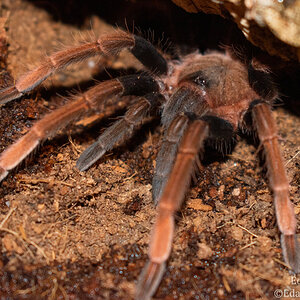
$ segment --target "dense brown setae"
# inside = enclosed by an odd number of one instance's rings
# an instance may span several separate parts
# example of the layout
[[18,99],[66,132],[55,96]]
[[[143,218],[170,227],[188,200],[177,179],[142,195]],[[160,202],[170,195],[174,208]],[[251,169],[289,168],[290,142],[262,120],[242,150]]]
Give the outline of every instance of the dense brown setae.
[[29,132],[4,151],[0,156],[0,179],[2,180],[43,141],[71,122],[90,111],[98,112],[108,107],[117,107],[117,103],[125,96],[132,96],[126,114],[103,132],[96,141],[83,152],[77,163],[79,170],[84,171],[111,149],[129,139],[150,115],[161,112],[161,121],[164,131],[162,146],[158,154],[152,189],[154,203],[157,204],[157,218],[153,229],[150,243],[149,260],[140,277],[136,292],[136,299],[150,299],[155,292],[163,276],[166,262],[170,254],[174,229],[174,214],[179,210],[187,192],[195,168],[200,165],[199,156],[205,141],[218,145],[225,145],[233,139],[238,129],[247,130],[249,117],[252,121],[252,127],[257,133],[265,154],[270,186],[273,193],[278,226],[281,233],[281,241],[285,260],[296,273],[300,271],[299,247],[296,237],[296,220],[293,206],[289,198],[289,185],[279,147],[276,126],[272,116],[271,107],[277,96],[277,92],[273,85],[268,71],[251,61],[247,66],[227,51],[202,55],[196,52],[182,57],[178,60],[166,59],[147,41],[140,37],[117,29],[113,34],[104,35],[94,42],[57,52],[47,58],[40,66],[17,79],[14,85],[0,90],[0,103],[4,104],[32,90],[54,72],[70,64],[87,58],[94,55],[116,55],[126,47],[146,68],[145,73],[124,76],[99,83],[84,93],[73,96],[72,101],[48,114],[34,125]]

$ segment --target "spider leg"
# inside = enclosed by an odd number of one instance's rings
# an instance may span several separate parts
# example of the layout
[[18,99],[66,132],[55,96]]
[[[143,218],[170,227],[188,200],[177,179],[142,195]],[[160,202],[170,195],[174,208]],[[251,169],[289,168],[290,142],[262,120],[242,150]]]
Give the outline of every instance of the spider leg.
[[202,92],[196,90],[188,83],[183,83],[177,91],[171,97],[164,107],[162,115],[162,123],[165,129],[166,128],[162,145],[156,160],[156,167],[152,183],[152,194],[154,203],[156,204],[162,192],[172,168],[178,147],[180,141],[184,133],[189,119],[193,114],[193,112],[197,112],[198,117],[202,115],[207,111],[207,106],[204,100]]
[[189,118],[185,115],[178,115],[171,123],[167,130],[165,132],[164,138],[159,152],[156,159],[156,166],[155,171],[152,182],[152,194],[154,203],[157,204],[157,201],[160,197],[163,191],[163,189],[168,179],[170,173],[172,169],[178,148],[178,145],[183,135],[188,124]]
[[167,65],[166,61],[151,43],[142,38],[122,30],[116,30],[114,33],[103,35],[97,41],[80,45],[79,46],[59,51],[44,59],[40,66],[28,72],[17,79],[14,85],[0,90],[0,104],[3,104],[15,99],[19,98],[26,93],[32,90],[52,74],[57,71],[66,67],[70,64],[75,63],[96,55],[102,55],[107,56],[116,55],[122,50],[126,48],[145,66],[150,70],[162,74],[167,72]]
[[41,142],[43,140],[54,134],[59,129],[64,127],[70,122],[78,118],[83,114],[90,110],[99,110],[112,98],[120,98],[121,96],[146,94],[154,91],[158,91],[158,85],[150,75],[129,75],[103,82],[93,87],[80,96],[75,96],[75,100],[59,108],[47,115],[42,119],[36,122],[29,132],[5,150],[0,156],[0,181],[5,178],[9,171],[15,167],[37,147]]
[[180,208],[189,185],[196,158],[203,144],[204,139],[208,136],[208,125],[205,121],[199,120],[195,120],[188,126],[180,144],[173,168],[158,204],[157,211],[157,217],[151,237],[149,253],[150,260],[144,269],[139,279],[135,299],[142,300],[150,299],[156,290],[159,284],[165,268],[165,263],[170,254],[174,228],[174,213]]
[[138,101],[129,107],[124,117],[105,130],[96,141],[83,152],[78,160],[76,165],[79,170],[83,171],[90,167],[91,165],[99,159],[109,150],[110,150],[118,144],[122,143],[132,136],[135,130],[140,126],[150,110],[158,105],[160,101],[158,100],[163,96],[157,93],[151,93],[139,98]]
[[269,105],[261,101],[257,101],[252,111],[254,121],[260,141],[264,148],[270,186],[274,194],[274,199],[276,215],[278,226],[281,233],[281,242],[285,261],[290,265],[294,272],[299,273],[300,271],[300,249],[296,234],[296,219],[293,205],[289,198],[289,185],[284,165],[279,146],[276,126],[272,114],[271,110]]

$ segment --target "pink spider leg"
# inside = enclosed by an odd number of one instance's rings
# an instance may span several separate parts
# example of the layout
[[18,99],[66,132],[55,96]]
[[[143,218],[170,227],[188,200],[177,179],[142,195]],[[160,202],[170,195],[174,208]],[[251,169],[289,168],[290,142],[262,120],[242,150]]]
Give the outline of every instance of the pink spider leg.
[[109,104],[114,105],[121,96],[146,94],[154,91],[158,91],[158,84],[148,75],[130,75],[103,82],[95,86],[80,96],[78,95],[74,97],[74,101],[67,104],[57,109],[40,120],[31,128],[29,132],[5,150],[0,156],[0,181],[7,176],[9,170],[13,169],[15,167],[37,147],[42,141],[51,136],[58,130],[64,127],[70,122],[78,118],[83,114],[90,110],[99,110],[103,109],[103,105],[107,106]]
[[168,181],[161,196],[157,209],[157,218],[151,236],[149,255],[150,260],[145,267],[139,279],[135,299],[142,300],[150,299],[156,290],[160,282],[165,269],[166,261],[170,255],[174,229],[174,214],[180,207],[183,201],[190,182],[191,176],[198,153],[203,145],[203,142],[208,135],[208,125],[205,121],[199,120],[194,120],[187,128],[179,147],[175,162]]
[[279,146],[276,126],[272,114],[269,104],[262,102],[255,105],[252,112],[255,126],[257,130],[260,141],[264,149],[269,180],[269,183],[274,195],[274,199],[276,215],[278,226],[281,233],[281,242],[285,261],[290,265],[294,272],[299,273],[300,271],[300,249],[296,234],[296,219],[293,205],[289,198],[289,184]]
[[162,74],[167,72],[167,64],[165,60],[151,43],[142,38],[121,30],[116,30],[114,33],[103,35],[96,42],[87,43],[71,48],[56,52],[50,56],[45,58],[41,65],[17,79],[14,85],[1,90],[0,91],[0,104],[3,104],[15,99],[19,98],[26,93],[32,90],[52,74],[57,71],[66,67],[70,64],[75,63],[96,55],[101,55],[108,56],[117,55],[122,49],[128,48],[135,57],[150,70]]

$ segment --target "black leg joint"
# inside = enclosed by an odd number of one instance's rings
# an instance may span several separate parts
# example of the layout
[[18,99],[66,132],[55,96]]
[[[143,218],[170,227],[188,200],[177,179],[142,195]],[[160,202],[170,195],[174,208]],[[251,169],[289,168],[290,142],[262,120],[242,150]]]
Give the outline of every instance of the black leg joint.
[[252,101],[249,106],[248,111],[251,112],[254,107],[259,104],[263,103],[270,104],[265,101],[260,99],[256,99]]
[[123,76],[118,78],[119,81],[122,85],[124,89],[123,94],[123,96],[129,95],[142,96],[149,93],[154,92],[158,92],[159,88],[159,87],[156,81],[150,75],[144,74],[138,74],[140,75],[134,74],[136,75],[131,75]]
[[144,94],[144,98],[148,100],[151,105],[151,106],[155,106],[159,105],[163,102],[164,98],[160,93],[156,92],[151,92],[153,93],[149,93],[145,95]]
[[271,75],[269,73],[259,70],[255,69],[252,64],[251,62],[248,67],[248,77],[250,85],[258,95],[264,99],[269,100],[269,101],[274,100],[277,96],[277,90],[275,84],[273,83]]
[[225,120],[215,116],[209,115],[205,116],[199,118],[209,124],[209,138],[215,140],[231,140],[234,134],[234,130],[232,124]]
[[242,125],[243,123],[242,129],[246,129],[246,131],[251,131],[253,126],[252,113],[253,108],[257,105],[261,104],[262,103],[270,105],[270,103],[261,99],[254,99],[250,104],[248,109],[245,114],[243,118],[243,120]]
[[184,114],[185,115],[189,118],[190,121],[193,121],[199,119],[199,116],[193,112],[187,111],[185,111]]
[[156,72],[154,73],[162,74],[166,74],[167,72],[167,63],[165,59],[163,57],[155,48],[150,42],[141,37],[134,35],[135,41],[135,46],[131,49],[131,53],[145,66],[150,70]]

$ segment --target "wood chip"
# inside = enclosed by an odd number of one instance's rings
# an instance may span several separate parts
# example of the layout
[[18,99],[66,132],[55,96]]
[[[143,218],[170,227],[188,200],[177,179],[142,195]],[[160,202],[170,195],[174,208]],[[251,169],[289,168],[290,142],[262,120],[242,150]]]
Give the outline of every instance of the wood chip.
[[187,205],[188,207],[196,210],[207,211],[211,211],[212,209],[213,208],[209,205],[203,204],[201,199],[193,199],[189,201]]

